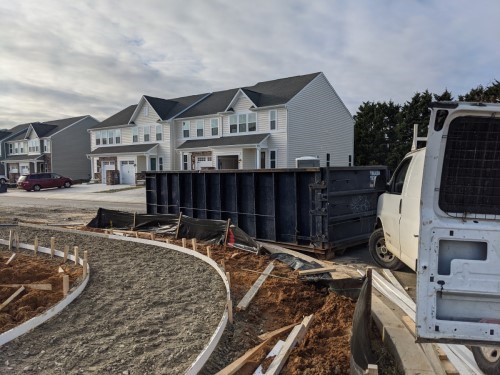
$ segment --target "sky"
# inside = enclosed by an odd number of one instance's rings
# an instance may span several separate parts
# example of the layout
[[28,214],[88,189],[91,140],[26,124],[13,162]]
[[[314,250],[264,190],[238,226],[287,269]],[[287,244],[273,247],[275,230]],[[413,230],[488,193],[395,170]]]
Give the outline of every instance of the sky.
[[432,0],[408,1],[386,0],[151,0],[85,0],[71,1],[49,0],[2,0],[0,7],[0,128],[8,128],[21,123],[50,120],[89,114],[101,121],[131,104],[137,103],[142,95],[171,98],[252,85],[258,82],[322,71],[353,116],[364,101],[393,101],[402,105],[416,93],[427,90],[440,94],[447,88],[456,98],[479,85],[487,86],[500,77],[500,1]]

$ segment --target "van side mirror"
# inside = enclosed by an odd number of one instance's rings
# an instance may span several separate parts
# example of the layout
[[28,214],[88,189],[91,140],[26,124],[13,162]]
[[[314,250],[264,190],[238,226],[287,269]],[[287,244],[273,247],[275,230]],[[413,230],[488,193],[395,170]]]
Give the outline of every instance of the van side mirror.
[[381,174],[375,177],[375,181],[374,188],[377,190],[387,190],[387,188],[388,188],[385,174]]

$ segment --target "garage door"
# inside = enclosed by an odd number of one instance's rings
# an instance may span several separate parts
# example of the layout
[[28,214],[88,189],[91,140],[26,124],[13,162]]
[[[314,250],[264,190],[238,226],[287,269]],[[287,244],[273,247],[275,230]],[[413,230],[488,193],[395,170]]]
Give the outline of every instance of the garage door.
[[105,184],[106,182],[106,171],[109,170],[115,170],[115,165],[114,161],[103,161],[102,164],[102,171],[101,182]]
[[134,161],[121,161],[120,164],[120,182],[121,184],[134,185],[135,183],[135,170]]
[[212,167],[212,157],[210,156],[197,156],[196,159],[195,169],[198,170],[205,167]]

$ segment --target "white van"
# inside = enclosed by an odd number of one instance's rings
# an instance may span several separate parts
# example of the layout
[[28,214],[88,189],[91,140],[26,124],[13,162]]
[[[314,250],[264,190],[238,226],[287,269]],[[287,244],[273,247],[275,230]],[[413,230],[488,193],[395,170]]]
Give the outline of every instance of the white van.
[[[441,102],[432,105],[426,148],[412,151],[403,159],[387,185],[387,192],[379,197],[376,228],[370,239],[370,252],[378,264],[396,270],[405,264],[417,273],[417,307],[416,326],[418,342],[433,341],[477,345],[499,345],[500,341],[500,104]],[[492,371],[487,373],[500,373],[500,353],[495,349],[485,358]]]

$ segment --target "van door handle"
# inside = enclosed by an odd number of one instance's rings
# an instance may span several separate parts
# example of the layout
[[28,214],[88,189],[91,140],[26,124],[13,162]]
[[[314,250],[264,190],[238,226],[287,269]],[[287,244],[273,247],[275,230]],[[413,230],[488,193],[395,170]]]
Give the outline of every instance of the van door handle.
[[399,214],[401,214],[402,208],[402,199],[400,199],[399,208]]

